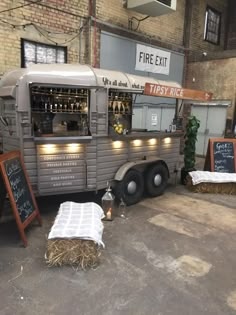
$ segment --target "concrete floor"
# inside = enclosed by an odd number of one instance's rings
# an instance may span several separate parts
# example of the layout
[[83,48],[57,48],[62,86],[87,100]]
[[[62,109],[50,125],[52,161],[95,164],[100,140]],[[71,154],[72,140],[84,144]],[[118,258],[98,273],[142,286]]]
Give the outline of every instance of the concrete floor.
[[181,315],[185,314],[198,315],[227,315],[236,314],[236,275],[235,271],[236,251],[236,221],[235,196],[192,194],[182,185],[170,185],[163,196],[152,199],[146,198],[140,203],[128,208],[128,219],[118,218],[111,222],[104,222],[105,227],[103,237],[106,247],[102,252],[100,264],[96,270],[76,271],[69,267],[57,268],[48,268],[44,259],[47,235],[55,217],[60,203],[67,200],[81,201],[99,201],[101,195],[86,194],[74,196],[47,197],[38,200],[43,220],[43,228],[33,224],[26,230],[29,245],[26,249],[22,247],[14,221],[5,219],[0,225],[0,315],[34,315],[49,314],[110,315],[122,314],[139,315]]

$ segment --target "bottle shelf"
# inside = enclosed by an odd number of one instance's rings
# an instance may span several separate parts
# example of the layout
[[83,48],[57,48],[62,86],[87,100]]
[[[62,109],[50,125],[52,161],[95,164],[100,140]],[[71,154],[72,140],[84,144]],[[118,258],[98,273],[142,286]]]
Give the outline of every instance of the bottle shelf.
[[59,93],[57,94],[53,93],[49,93],[32,91],[32,96],[37,95],[37,96],[40,95],[46,97],[63,98],[67,98],[65,99],[72,98],[87,98],[88,96],[88,94],[67,94]]
[[32,109],[32,113],[45,114],[50,114],[48,113],[55,114],[73,114],[88,115],[88,112],[71,110],[72,111],[59,111],[51,110],[51,111],[49,110],[45,111],[44,109],[40,110],[36,110]]
[[118,115],[123,115],[121,116],[129,115],[133,115],[133,113],[119,113],[121,112],[116,113],[118,112],[108,111],[109,114]]

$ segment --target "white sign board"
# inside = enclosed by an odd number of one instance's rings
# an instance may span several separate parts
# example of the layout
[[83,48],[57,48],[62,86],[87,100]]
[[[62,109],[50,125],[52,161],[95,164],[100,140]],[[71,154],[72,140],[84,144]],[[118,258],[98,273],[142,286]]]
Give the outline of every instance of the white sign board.
[[157,114],[152,114],[152,126],[156,126],[157,124]]
[[171,53],[163,50],[153,48],[149,46],[146,46],[138,44],[136,46],[136,63],[135,70],[162,74],[167,75],[169,75],[170,61],[170,59]]

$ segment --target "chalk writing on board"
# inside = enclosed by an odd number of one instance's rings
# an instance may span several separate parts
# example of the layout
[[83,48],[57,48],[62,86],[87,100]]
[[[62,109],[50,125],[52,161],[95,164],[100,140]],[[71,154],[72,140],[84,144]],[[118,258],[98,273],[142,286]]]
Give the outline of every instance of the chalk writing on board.
[[28,189],[27,182],[24,173],[23,169],[22,169],[20,160],[17,158],[13,158],[15,159],[8,160],[4,162],[4,164],[6,172],[11,188],[17,207],[22,222],[23,222],[27,219],[34,210],[34,208],[32,198],[30,193]]
[[229,142],[214,142],[214,171],[219,172],[224,172],[233,173],[234,171],[234,148],[233,143]]

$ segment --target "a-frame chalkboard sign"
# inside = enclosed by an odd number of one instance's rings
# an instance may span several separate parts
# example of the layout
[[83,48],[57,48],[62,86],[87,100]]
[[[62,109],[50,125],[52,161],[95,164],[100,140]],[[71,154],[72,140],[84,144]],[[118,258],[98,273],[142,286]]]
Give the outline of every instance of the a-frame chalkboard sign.
[[236,173],[236,139],[225,138],[210,138],[209,140],[207,152],[204,169],[206,171],[217,172],[232,173]]
[[41,218],[35,198],[29,180],[24,164],[23,160],[19,151],[15,151],[0,155],[0,168],[2,180],[0,190],[5,192],[8,194],[9,198],[13,211],[20,234],[25,247],[27,246],[27,241],[25,233],[25,229],[36,217],[40,225],[42,224]]

